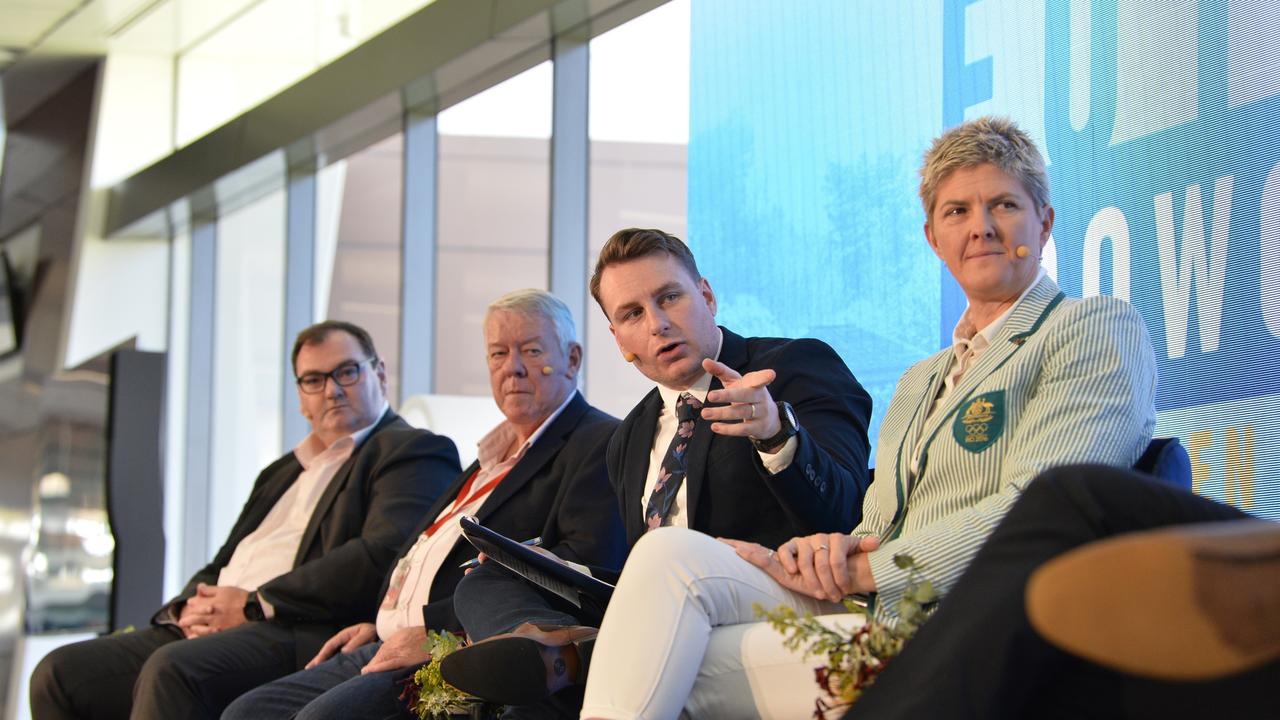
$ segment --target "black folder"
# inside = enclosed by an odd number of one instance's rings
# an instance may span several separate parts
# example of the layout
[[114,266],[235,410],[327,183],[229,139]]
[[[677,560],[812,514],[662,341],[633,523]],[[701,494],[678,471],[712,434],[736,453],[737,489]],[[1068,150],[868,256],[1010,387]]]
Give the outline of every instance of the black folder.
[[587,617],[595,619],[602,616],[615,587],[556,560],[547,557],[532,549],[479,524],[473,517],[463,516],[459,521],[464,537],[476,548],[490,559],[587,613]]

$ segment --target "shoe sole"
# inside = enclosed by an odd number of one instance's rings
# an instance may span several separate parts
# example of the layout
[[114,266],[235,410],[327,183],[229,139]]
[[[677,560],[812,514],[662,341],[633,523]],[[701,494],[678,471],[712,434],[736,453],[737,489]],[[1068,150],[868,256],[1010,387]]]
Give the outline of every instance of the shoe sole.
[[1026,607],[1032,626],[1048,641],[1069,652],[1106,667],[1134,675],[1171,680],[1206,680],[1238,673],[1280,656],[1280,525],[1264,521],[1244,520],[1177,527],[1128,535],[1081,547],[1050,561],[1034,572],[1027,586]]
[[550,696],[547,689],[547,670],[541,653],[542,645],[528,638],[506,637],[492,639],[466,647],[444,658],[441,663],[441,673],[446,682],[463,691],[488,701],[509,705],[532,705]]

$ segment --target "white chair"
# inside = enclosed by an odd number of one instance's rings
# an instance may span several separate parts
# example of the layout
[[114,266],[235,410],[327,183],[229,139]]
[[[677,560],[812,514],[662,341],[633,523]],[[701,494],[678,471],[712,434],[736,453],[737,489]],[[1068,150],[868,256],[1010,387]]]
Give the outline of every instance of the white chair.
[[462,465],[465,469],[475,460],[478,441],[505,418],[491,397],[431,394],[409,396],[401,405],[399,413],[409,424],[451,438],[457,447]]

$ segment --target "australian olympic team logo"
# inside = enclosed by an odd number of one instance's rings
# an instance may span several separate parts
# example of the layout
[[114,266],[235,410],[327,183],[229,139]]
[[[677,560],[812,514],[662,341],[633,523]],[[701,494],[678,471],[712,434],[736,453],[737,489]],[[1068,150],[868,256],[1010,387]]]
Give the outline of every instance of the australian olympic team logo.
[[989,423],[994,417],[993,410],[994,406],[983,397],[971,403],[960,420],[965,428],[965,444],[986,442],[989,438],[988,433]]
[[1004,390],[981,395],[966,402],[958,413],[953,426],[953,435],[957,443],[970,452],[980,452],[995,442],[1002,433],[1005,422],[1005,409]]

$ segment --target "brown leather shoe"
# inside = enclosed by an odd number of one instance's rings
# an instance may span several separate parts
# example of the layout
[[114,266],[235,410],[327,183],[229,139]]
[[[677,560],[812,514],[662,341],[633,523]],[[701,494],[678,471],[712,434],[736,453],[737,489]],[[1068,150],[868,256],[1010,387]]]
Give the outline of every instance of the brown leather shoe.
[[1125,535],[1083,546],[1042,565],[1028,581],[1026,607],[1032,626],[1051,643],[1071,653],[1101,665],[1133,675],[1171,680],[1205,680],[1238,673],[1280,657],[1280,524],[1256,519],[1181,526]]
[[599,629],[583,626],[551,627],[524,623],[510,633],[495,636],[459,649],[441,660],[441,674],[445,681],[459,689],[488,701],[509,705],[531,705],[570,685],[585,683],[591,648]]

